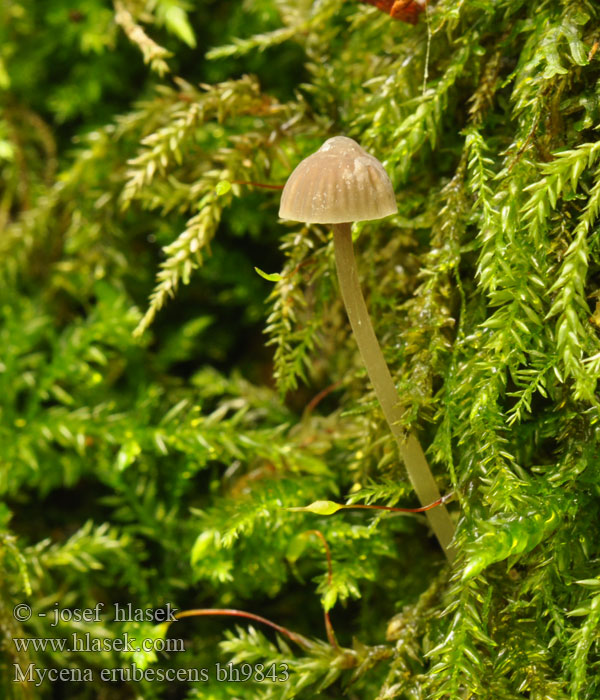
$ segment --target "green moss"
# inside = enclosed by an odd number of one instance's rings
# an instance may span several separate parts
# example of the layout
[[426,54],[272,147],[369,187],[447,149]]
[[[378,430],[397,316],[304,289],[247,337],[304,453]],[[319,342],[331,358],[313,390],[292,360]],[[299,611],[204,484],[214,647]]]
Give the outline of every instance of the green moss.
[[[398,22],[364,2],[325,2],[193,3],[88,0],[75,10],[63,0],[9,0],[0,8],[0,507],[0,606],[2,698],[99,697],[101,668],[130,667],[132,655],[16,649],[13,637],[66,637],[83,629],[68,621],[55,628],[37,613],[131,602],[135,607],[236,608],[260,614],[309,640],[300,644],[239,617],[178,621],[166,636],[186,638],[186,652],[135,656],[149,668],[214,668],[215,663],[287,664],[287,682],[207,683],[130,682],[109,686],[111,697],[293,698],[387,698],[595,700],[599,694],[599,410],[600,345],[597,306],[600,283],[599,56],[598,9],[592,1],[442,0],[431,2],[416,27]],[[332,515],[289,510],[324,501],[416,506],[396,448],[357,356],[335,281],[331,232],[277,221],[279,192],[238,183],[282,184],[298,162],[334,134],[348,134],[385,163],[397,190],[399,215],[355,228],[361,283],[403,407],[405,426],[420,435],[442,492],[454,491],[458,558],[450,568],[421,516],[344,510]],[[14,684],[14,664],[94,670],[94,684]],[[105,617],[89,631],[96,638],[127,633],[159,638],[166,632]],[[34,610],[30,621],[15,620],[12,608],[24,601]],[[322,539],[302,534],[319,529],[330,548],[331,572]],[[323,610],[328,609],[339,645],[328,635]]]

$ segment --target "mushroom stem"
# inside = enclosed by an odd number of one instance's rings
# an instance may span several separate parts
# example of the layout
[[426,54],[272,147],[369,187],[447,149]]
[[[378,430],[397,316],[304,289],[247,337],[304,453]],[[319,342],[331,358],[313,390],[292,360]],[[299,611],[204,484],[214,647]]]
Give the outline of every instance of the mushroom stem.
[[[333,224],[334,247],[337,272],[342,296],[350,323],[365,367],[390,428],[397,441],[400,454],[404,462],[410,479],[422,506],[440,499],[440,493],[418,439],[411,432],[407,435],[401,425],[404,412],[398,403],[398,393],[376,337],[360,286],[352,240],[350,223]],[[429,523],[448,559],[452,562],[455,553],[451,543],[454,533],[454,526],[446,508],[443,504],[426,512]]]

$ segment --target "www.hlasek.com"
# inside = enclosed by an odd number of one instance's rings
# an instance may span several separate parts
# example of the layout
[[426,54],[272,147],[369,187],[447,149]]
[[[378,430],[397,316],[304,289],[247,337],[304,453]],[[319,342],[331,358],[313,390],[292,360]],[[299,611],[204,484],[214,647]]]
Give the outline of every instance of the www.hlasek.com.
[[99,652],[106,651],[129,652],[185,652],[184,640],[180,639],[145,638],[141,640],[135,637],[130,637],[128,633],[124,633],[121,637],[113,638],[97,638],[88,633],[81,634],[73,633],[70,637],[62,638],[12,638],[16,649],[20,652],[35,651],[70,652]]

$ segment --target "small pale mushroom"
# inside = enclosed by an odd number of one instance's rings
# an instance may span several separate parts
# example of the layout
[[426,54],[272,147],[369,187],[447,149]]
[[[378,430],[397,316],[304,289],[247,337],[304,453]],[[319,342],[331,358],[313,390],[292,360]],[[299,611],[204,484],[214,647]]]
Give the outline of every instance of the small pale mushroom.
[[[396,388],[373,329],[360,286],[351,233],[351,222],[379,219],[397,212],[397,206],[392,185],[381,163],[350,138],[337,136],[327,140],[318,151],[302,161],[291,174],[282,192],[279,215],[283,219],[309,223],[332,224],[336,267],[342,296],[353,332],[364,364],[390,428],[395,437],[410,479],[421,505],[426,506],[440,499],[440,494],[418,439],[401,428],[403,412],[399,405]],[[452,559],[454,555],[452,544],[454,525],[443,503],[425,512],[431,527],[448,558]]]

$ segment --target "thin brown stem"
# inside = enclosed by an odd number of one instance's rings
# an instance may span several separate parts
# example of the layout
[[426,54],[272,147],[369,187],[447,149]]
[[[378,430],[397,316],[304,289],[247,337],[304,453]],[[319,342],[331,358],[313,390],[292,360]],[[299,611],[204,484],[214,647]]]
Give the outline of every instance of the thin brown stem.
[[341,380],[331,384],[321,391],[309,402],[304,410],[304,416],[306,417],[316,408],[319,403],[331,393],[341,386],[342,382]]
[[[326,555],[328,568],[328,585],[332,585],[333,572],[331,552],[329,546],[325,537],[321,531],[314,529],[306,531],[306,534],[314,534],[320,539],[324,547]],[[329,643],[334,648],[339,649],[339,645],[335,633],[328,611],[324,609],[324,619],[326,631]]]
[[284,185],[274,184],[261,183],[250,181],[233,180],[231,184],[235,184],[251,186],[267,189],[280,190],[284,189]]
[[393,512],[410,513],[423,513],[440,506],[449,501],[453,493],[450,493],[427,505],[416,508],[407,508],[391,506],[357,504],[345,505],[343,509],[363,509],[384,510]]
[[226,609],[208,608],[206,609],[193,609],[184,611],[177,613],[174,617],[178,620],[189,617],[206,616],[218,616],[241,617],[265,624],[305,649],[310,649],[313,645],[311,641],[305,637],[271,621],[261,616],[241,610],[233,609]]
[[[341,292],[351,326],[364,364],[390,428],[396,439],[400,453],[420,503],[424,506],[440,500],[440,493],[420,444],[416,437],[412,434],[407,435],[402,427],[403,411],[399,404],[396,388],[376,337],[360,286],[357,267],[353,248],[350,222],[333,225],[335,259]],[[454,533],[454,525],[445,506],[441,505],[426,511],[426,516],[448,559],[452,560],[455,554],[451,544]]]

